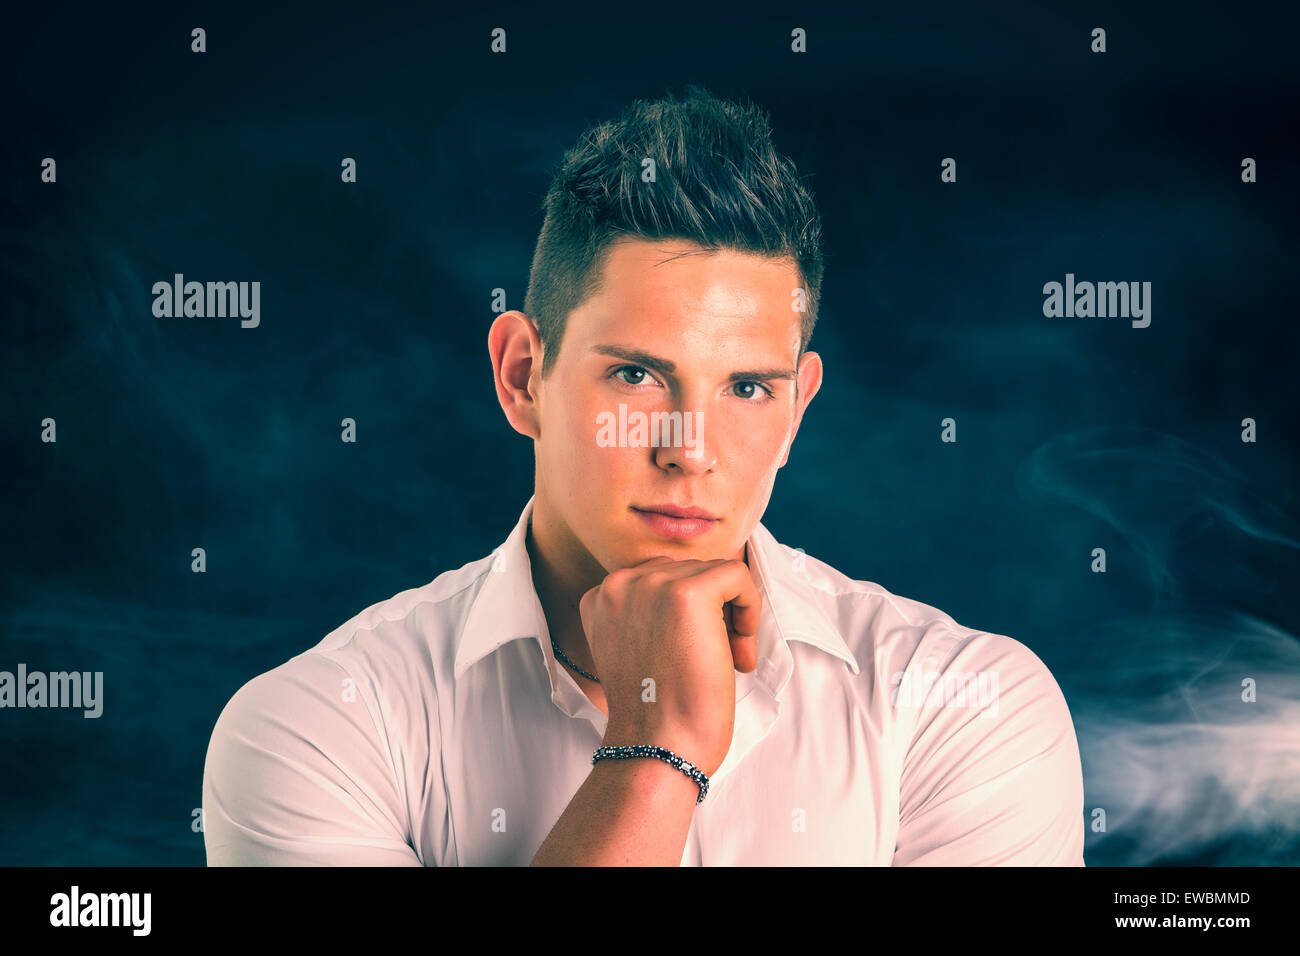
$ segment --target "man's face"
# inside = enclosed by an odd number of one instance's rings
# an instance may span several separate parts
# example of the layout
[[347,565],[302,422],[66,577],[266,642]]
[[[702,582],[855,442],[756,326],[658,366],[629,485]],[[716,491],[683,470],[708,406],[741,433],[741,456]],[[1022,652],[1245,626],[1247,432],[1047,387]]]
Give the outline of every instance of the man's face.
[[[767,507],[778,469],[784,465],[804,409],[820,385],[821,365],[816,353],[806,353],[796,370],[802,314],[791,307],[801,281],[795,263],[724,250],[711,254],[691,242],[621,240],[609,252],[600,292],[570,313],[555,366],[545,381],[536,375],[537,483],[535,507],[609,572],[662,554],[675,559],[743,558],[745,542]],[[708,522],[674,520],[650,512],[673,507],[702,509],[715,519]],[[664,412],[681,415],[664,430]]]

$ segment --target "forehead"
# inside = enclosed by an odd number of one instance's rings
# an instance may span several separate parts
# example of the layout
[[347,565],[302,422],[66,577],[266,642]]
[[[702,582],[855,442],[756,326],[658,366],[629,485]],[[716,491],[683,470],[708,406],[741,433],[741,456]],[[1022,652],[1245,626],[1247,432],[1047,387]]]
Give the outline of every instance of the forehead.
[[598,292],[572,312],[566,334],[589,340],[617,335],[674,339],[715,346],[723,339],[744,339],[764,343],[783,351],[798,347],[802,314],[792,308],[794,292],[801,284],[796,262],[788,258],[779,259],[727,249],[708,250],[692,242],[673,240],[652,241],[622,239],[611,246],[604,263]]

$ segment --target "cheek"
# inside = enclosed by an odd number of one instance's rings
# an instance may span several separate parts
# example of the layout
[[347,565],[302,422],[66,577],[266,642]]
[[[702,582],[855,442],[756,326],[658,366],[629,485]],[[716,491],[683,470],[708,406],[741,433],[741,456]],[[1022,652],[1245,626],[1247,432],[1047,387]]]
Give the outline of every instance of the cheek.
[[[594,489],[619,483],[619,475],[632,473],[638,460],[637,456],[646,454],[645,449],[612,447],[604,447],[597,441],[601,432],[600,415],[610,413],[609,402],[591,400],[566,407],[562,420],[556,422],[555,434],[561,439],[551,453],[554,467],[567,475],[570,486]],[[585,502],[590,506],[592,499],[589,495]]]
[[724,423],[725,432],[729,437],[729,458],[745,468],[746,472],[756,477],[776,469],[789,442],[789,421],[773,419],[756,424],[752,421],[735,421]]
[[590,402],[574,406],[565,425],[565,438],[566,446],[560,453],[574,462],[599,463],[607,449],[601,448],[597,441],[599,430],[598,417],[603,408],[597,403]]

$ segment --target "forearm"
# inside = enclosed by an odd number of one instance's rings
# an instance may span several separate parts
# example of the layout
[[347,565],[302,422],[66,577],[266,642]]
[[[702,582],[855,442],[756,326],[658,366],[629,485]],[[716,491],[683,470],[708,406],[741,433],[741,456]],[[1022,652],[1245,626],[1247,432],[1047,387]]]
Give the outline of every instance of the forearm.
[[652,758],[598,760],[533,858],[531,865],[678,866],[682,856],[700,789],[691,778],[663,760]]

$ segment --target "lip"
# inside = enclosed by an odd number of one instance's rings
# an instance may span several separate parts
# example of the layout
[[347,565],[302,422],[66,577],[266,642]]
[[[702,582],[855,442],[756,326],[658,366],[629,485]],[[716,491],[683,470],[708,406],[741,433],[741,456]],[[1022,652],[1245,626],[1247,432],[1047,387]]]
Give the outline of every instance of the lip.
[[677,518],[687,518],[702,519],[711,521],[717,520],[715,516],[700,507],[680,507],[669,504],[640,508],[633,506],[633,510],[645,513],[653,512]]
[[708,532],[714,528],[718,520],[699,508],[679,508],[672,506],[657,506],[653,509],[631,508],[650,528],[663,537],[682,540],[698,537]]

